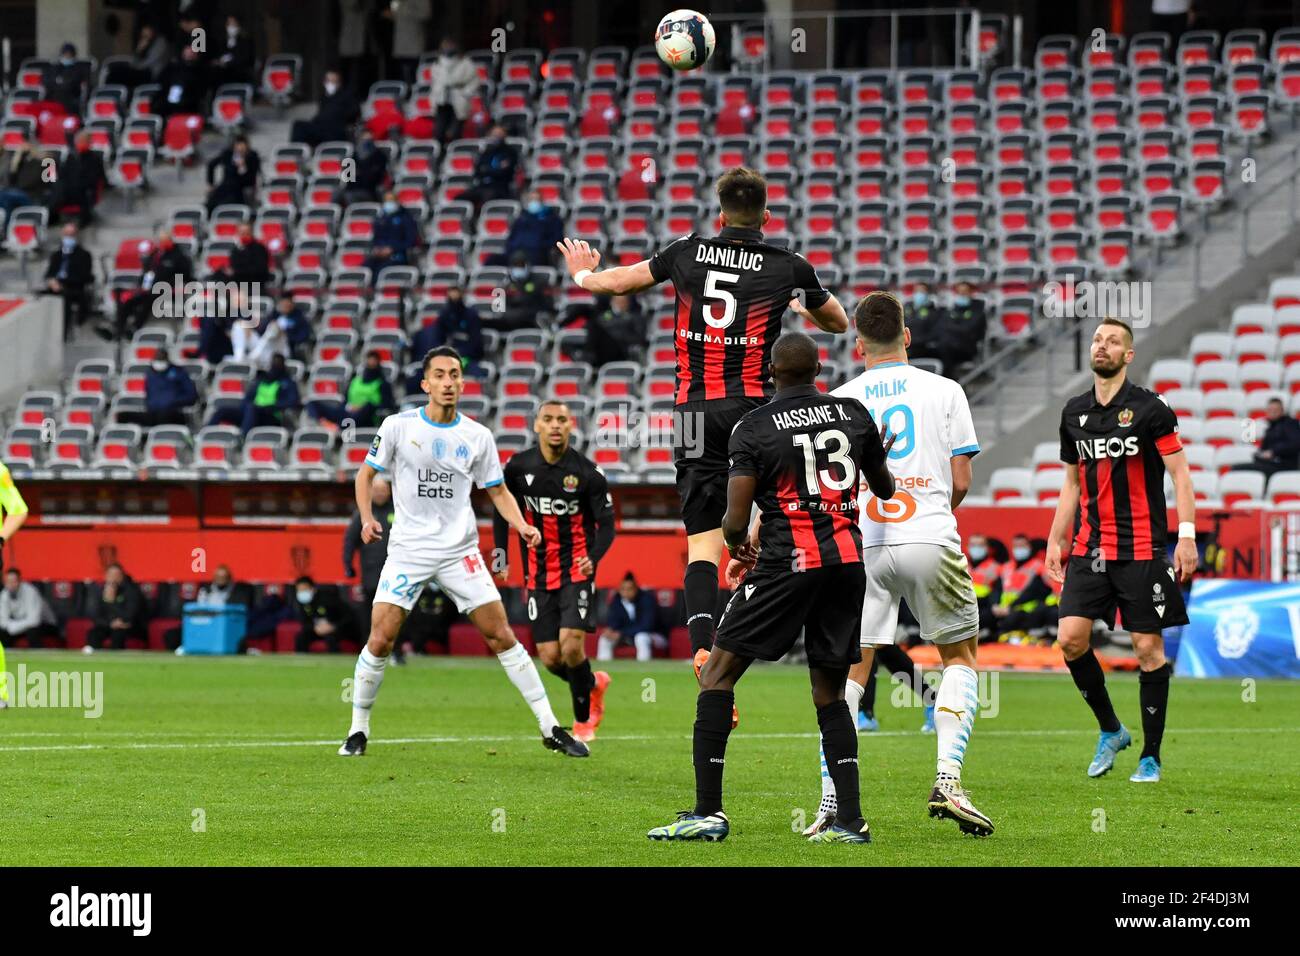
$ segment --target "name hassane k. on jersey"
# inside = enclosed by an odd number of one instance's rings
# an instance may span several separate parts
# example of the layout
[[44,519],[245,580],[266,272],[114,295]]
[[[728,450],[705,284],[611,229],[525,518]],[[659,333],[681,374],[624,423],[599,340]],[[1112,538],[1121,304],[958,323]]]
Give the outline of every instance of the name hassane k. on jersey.
[[387,476],[391,483],[395,514],[389,545],[392,550],[456,556],[479,547],[478,527],[470,499],[472,487],[490,488],[504,481],[495,440],[489,429],[461,413],[449,424],[436,424],[428,418],[423,407],[388,416],[380,426],[364,462]]

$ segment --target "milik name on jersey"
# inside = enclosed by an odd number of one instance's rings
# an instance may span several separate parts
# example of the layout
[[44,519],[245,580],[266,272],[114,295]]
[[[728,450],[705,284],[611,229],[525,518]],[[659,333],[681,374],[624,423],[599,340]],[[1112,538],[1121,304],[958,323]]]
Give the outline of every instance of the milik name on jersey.
[[763,263],[763,254],[729,247],[702,244],[697,247],[696,263],[699,263],[749,271],[760,271]]
[[[821,405],[787,410],[773,413],[771,417],[776,427],[784,430],[804,428],[816,425],[828,424],[835,420],[846,421],[851,420],[841,405]],[[833,418],[832,409],[838,413],[838,419]]]
[[1123,438],[1116,437],[1081,440],[1076,440],[1076,448],[1081,459],[1115,458],[1139,455],[1140,449],[1137,436],[1130,436]]
[[453,481],[453,472],[447,471],[438,471],[431,469],[417,469],[417,481],[421,483],[417,487],[417,498],[438,498],[451,499],[455,497],[455,491],[450,487],[425,484],[426,482],[449,483]]

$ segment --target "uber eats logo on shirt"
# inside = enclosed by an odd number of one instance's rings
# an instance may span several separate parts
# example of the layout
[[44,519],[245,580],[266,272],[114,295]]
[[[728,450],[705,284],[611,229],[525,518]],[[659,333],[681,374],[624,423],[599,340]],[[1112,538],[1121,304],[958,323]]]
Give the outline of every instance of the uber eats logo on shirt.
[[450,471],[442,471],[434,469],[417,469],[417,481],[419,482],[417,490],[417,497],[426,498],[450,499],[454,497],[454,490],[450,485],[453,480],[454,473]]

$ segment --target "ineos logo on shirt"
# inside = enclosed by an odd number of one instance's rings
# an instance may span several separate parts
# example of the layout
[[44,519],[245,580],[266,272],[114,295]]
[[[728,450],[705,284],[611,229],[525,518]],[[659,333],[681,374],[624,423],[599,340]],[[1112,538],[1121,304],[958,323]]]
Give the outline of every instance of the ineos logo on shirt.
[[1105,458],[1115,458],[1138,455],[1140,451],[1138,438],[1132,435],[1124,438],[1117,437],[1082,440],[1076,440],[1076,447],[1080,458],[1096,459]]
[[578,500],[568,501],[558,498],[538,498],[530,496],[525,496],[525,501],[529,509],[534,512],[545,515],[570,515],[577,514],[581,508]]

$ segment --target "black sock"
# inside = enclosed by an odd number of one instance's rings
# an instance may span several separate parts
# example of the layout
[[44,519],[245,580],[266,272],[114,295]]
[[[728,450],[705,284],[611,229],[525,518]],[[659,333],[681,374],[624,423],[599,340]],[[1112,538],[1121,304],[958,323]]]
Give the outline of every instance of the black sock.
[[1171,671],[1171,664],[1167,663],[1153,671],[1142,671],[1139,676],[1139,694],[1144,741],[1141,757],[1154,757],[1159,763],[1160,757],[1160,748],[1165,727]]
[[921,669],[917,667],[906,651],[896,645],[879,645],[875,651],[876,660],[893,675],[907,682],[917,697],[925,703],[928,689],[924,681]]
[[595,685],[595,678],[589,661],[584,659],[581,663],[568,669],[570,687],[575,721],[585,724],[590,718],[590,691]]
[[1072,677],[1085,700],[1093,711],[1103,732],[1112,733],[1119,730],[1121,725],[1116,715],[1105,685],[1104,674],[1093,650],[1089,648],[1083,655],[1073,660],[1066,661]]
[[[873,657],[873,663],[870,669],[867,681],[864,687],[864,692],[860,704],[860,710],[866,713],[868,717],[874,717],[874,707],[877,689],[877,667]],[[856,720],[856,715],[851,713],[850,717]]]
[[856,729],[845,701],[839,700],[818,709],[817,714],[827,768],[835,787],[837,806],[837,822],[846,826],[861,826],[861,815],[858,763],[858,743]]
[[545,664],[546,668],[550,673],[567,682],[569,681],[569,668],[562,661],[558,661],[552,664]]
[[730,691],[712,690],[700,692],[697,699],[697,716],[694,727],[693,752],[696,780],[696,799],[695,814],[709,815],[722,810],[722,785],[726,745],[730,733],[734,693]]
[[711,649],[714,641],[714,616],[719,593],[717,564],[706,561],[694,561],[688,565],[684,578],[684,594],[688,628],[693,654],[700,649]]

